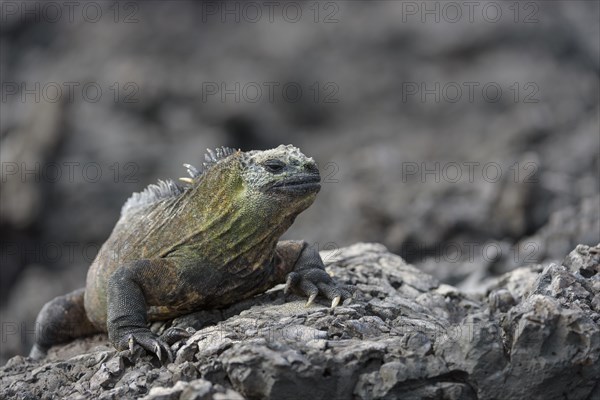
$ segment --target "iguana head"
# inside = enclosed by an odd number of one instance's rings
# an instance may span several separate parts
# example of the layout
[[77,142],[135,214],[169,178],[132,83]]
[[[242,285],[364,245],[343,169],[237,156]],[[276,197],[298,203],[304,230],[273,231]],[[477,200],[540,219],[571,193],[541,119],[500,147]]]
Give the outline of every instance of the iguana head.
[[320,175],[314,160],[306,156],[297,148],[291,145],[281,145],[276,148],[263,151],[251,151],[242,154],[241,162],[242,168],[242,177],[246,188],[257,196],[263,197],[265,201],[269,201],[277,204],[282,207],[287,207],[299,212],[311,205],[320,189]]

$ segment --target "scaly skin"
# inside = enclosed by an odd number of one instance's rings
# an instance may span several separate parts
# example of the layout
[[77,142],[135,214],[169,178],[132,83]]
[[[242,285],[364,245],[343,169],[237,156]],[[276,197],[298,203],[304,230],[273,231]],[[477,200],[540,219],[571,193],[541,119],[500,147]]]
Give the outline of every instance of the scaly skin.
[[280,236],[290,227],[297,215],[312,204],[320,188],[320,177],[314,161],[301,153],[297,148],[288,145],[269,150],[245,152],[222,149],[207,156],[209,164],[201,174],[189,165],[191,178],[181,178],[188,185],[182,190],[171,182],[149,188],[144,193],[134,195],[124,206],[120,219],[89,269],[85,288],[57,298],[46,304],[38,316],[36,344],[29,355],[35,358],[43,357],[48,347],[90,333],[107,331],[111,342],[119,349],[133,348],[138,345],[155,354],[162,360],[173,360],[169,343],[186,335],[183,331],[171,330],[163,337],[158,337],[148,329],[148,322],[171,318],[197,310],[223,307],[253,296],[281,283],[286,283],[285,291],[293,290],[309,297],[309,305],[319,293],[330,299],[334,308],[342,298],[351,297],[350,288],[337,286],[325,271],[317,250],[300,241],[279,241]]

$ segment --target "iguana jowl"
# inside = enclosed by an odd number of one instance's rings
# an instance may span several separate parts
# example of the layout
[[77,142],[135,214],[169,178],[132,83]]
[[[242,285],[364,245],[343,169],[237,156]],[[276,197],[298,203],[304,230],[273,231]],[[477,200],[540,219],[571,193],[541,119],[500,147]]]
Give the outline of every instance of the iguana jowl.
[[175,329],[160,338],[149,330],[147,322],[171,318],[197,310],[223,307],[260,293],[280,283],[286,283],[286,292],[291,289],[309,297],[307,305],[320,293],[330,299],[334,308],[342,298],[351,297],[350,288],[336,285],[325,271],[317,249],[302,241],[278,241],[281,235],[290,227],[297,215],[312,204],[320,188],[320,176],[314,160],[307,157],[294,147],[282,145],[272,150],[241,152],[226,147],[208,153],[202,171],[185,163],[191,178],[182,178],[186,185],[182,187],[171,181],[161,181],[132,196],[123,206],[119,220],[88,271],[86,287],[52,300],[41,309],[36,322],[36,342],[30,354],[34,358],[42,358],[50,346],[104,330],[116,348],[121,350],[139,345],[161,358],[173,359],[168,340],[185,336],[185,332]]

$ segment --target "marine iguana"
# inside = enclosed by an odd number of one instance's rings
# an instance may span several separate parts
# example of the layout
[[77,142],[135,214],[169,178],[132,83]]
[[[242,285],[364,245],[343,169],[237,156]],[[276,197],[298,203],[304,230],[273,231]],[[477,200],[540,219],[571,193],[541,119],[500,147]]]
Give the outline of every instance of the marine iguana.
[[316,163],[291,145],[280,146],[275,149],[245,152],[223,147],[207,152],[202,170],[185,163],[190,178],[181,178],[183,186],[169,180],[150,185],[140,193],[134,193],[123,206],[120,217],[111,234],[99,251],[88,272],[86,287],[56,298],[44,305],[36,319],[36,341],[29,356],[36,359],[43,358],[50,346],[98,332],[108,332],[109,339],[119,351],[140,346],[163,361],[173,358],[169,344],[188,335],[182,328],[172,328],[159,337],[149,329],[148,322],[173,318],[197,310],[223,307],[263,292],[280,283],[285,283],[285,294],[291,290],[308,297],[307,305],[311,304],[319,293],[331,300],[333,308],[343,299],[351,297],[352,287],[336,284],[326,272],[317,249],[303,241],[279,241],[280,236],[291,226],[297,215],[312,204],[320,188],[320,176]]

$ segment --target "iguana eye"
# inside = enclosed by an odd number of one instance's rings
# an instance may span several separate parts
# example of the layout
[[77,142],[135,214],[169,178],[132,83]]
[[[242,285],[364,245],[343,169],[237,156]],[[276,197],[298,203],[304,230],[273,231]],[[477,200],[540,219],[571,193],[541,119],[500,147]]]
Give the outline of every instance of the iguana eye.
[[286,165],[286,164],[281,161],[274,159],[270,160],[265,161],[263,165],[266,170],[272,173],[278,173],[282,172]]

